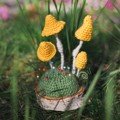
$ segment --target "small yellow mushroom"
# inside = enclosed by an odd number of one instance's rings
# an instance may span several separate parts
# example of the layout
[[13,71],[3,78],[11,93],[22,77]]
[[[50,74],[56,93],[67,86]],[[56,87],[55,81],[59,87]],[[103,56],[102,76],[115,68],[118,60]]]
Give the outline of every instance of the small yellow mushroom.
[[75,37],[80,40],[85,41],[90,41],[92,36],[92,17],[89,15],[87,15],[84,19],[84,21],[82,25],[75,33]]
[[56,53],[56,49],[54,45],[55,44],[53,44],[50,42],[41,42],[39,46],[37,51],[37,55],[40,60],[44,62],[50,61],[55,55]]
[[81,51],[77,56],[75,60],[75,67],[79,70],[77,72],[77,76],[79,76],[79,71],[85,68],[87,63],[87,53],[83,51]]
[[43,36],[47,36],[54,35],[58,33],[64,28],[65,22],[63,21],[57,21],[54,16],[53,16],[49,14],[49,15],[46,16],[44,30],[43,28],[42,35]]
[[85,68],[87,63],[87,53],[83,51],[81,51],[77,56],[75,61],[75,65],[77,69],[81,70]]

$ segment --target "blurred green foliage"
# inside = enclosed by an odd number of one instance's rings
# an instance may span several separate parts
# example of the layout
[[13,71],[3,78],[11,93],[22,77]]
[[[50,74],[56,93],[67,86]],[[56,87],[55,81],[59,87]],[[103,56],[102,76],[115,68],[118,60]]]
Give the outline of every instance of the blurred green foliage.
[[[34,69],[31,67],[35,65],[37,66],[39,62],[36,58],[36,50],[41,40],[52,40],[52,42],[56,42],[54,37],[42,38],[40,34],[44,25],[44,20],[47,13],[44,10],[38,9],[37,18],[31,20],[26,11],[20,7],[20,11],[19,15],[15,18],[6,22],[0,21],[0,120],[48,120],[76,120],[81,118],[83,120],[98,120],[102,119],[109,120],[119,120],[120,116],[119,112],[120,110],[120,52],[119,48],[120,44],[120,25],[115,23],[111,21],[109,16],[103,10],[99,16],[99,18],[94,21],[94,28],[93,37],[92,41],[88,43],[84,43],[82,50],[85,50],[88,54],[89,58],[88,63],[88,68],[90,68],[91,73],[89,77],[88,86],[86,89],[85,100],[85,104],[81,109],[73,111],[59,112],[42,110],[37,104],[34,89],[36,84],[35,79],[33,75]],[[66,12],[64,3],[61,2],[62,8],[55,7],[59,10],[56,12],[51,12],[60,19],[66,21],[66,26],[64,30],[59,34],[59,36],[63,43],[64,47],[64,51],[66,56],[66,60],[70,63],[72,59],[71,56],[71,52],[78,43],[74,36],[75,31],[81,24],[83,18],[86,14],[84,11],[84,7],[85,3],[84,2],[81,8],[77,8],[78,0],[74,0],[72,12]],[[103,21],[109,21],[111,26],[107,26],[103,27],[104,24]],[[59,55],[54,59],[59,62]],[[55,6],[58,4],[54,2]],[[98,68],[102,65],[102,68]],[[48,6],[49,9],[49,3]]]

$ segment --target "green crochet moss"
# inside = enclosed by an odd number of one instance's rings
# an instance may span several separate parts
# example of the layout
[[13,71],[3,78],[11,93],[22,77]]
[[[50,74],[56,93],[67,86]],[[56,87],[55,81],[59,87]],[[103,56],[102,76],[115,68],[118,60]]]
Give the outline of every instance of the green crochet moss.
[[[39,89],[40,93],[44,96],[48,96],[54,98],[61,97],[70,96],[76,93],[79,89],[79,85],[74,75],[70,74],[70,77],[69,74],[65,75],[65,73],[66,71],[61,72],[57,69],[53,70],[52,69],[47,71],[46,72],[41,78],[39,82]],[[45,77],[48,76],[48,78]]]

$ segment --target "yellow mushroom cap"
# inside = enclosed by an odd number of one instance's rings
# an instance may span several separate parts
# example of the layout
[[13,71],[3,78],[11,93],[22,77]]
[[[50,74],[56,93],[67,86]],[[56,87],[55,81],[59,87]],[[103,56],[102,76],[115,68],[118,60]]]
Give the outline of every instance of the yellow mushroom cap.
[[54,45],[55,44],[53,44],[50,42],[41,42],[39,46],[37,51],[37,55],[40,60],[44,62],[50,61],[55,55],[56,53],[56,49]]
[[86,41],[90,41],[92,36],[92,17],[89,15],[87,15],[84,19],[82,26],[75,32],[75,37],[80,40]]
[[46,16],[44,30],[43,28],[42,35],[43,36],[48,36],[53,35],[58,33],[64,28],[65,22],[63,21],[58,21],[54,18],[56,17],[53,17],[53,16],[49,14],[49,15]]
[[83,51],[81,51],[77,56],[75,60],[75,64],[76,68],[78,68],[80,70],[85,68],[87,63],[87,53]]

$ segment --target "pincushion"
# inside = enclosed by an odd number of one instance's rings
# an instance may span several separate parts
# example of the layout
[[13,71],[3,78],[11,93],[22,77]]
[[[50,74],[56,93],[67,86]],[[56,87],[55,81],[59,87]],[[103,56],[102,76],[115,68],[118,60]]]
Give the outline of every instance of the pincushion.
[[43,96],[47,96],[52,98],[65,97],[70,96],[76,93],[77,93],[77,92],[79,89],[80,88],[77,80],[75,76],[71,74],[67,71],[61,71],[57,69],[51,69],[47,71],[46,72],[43,76],[42,76],[40,81],[39,82],[39,91]]

